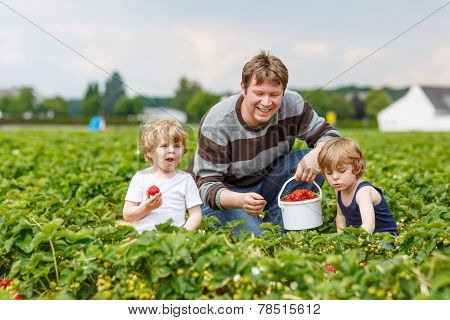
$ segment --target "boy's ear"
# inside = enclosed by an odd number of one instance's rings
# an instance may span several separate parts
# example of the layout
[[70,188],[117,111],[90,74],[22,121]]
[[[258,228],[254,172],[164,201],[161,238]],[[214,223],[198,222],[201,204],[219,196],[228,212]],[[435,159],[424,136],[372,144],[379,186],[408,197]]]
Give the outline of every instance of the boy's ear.
[[364,165],[362,161],[359,161],[358,165],[358,169],[356,175],[360,175],[364,168]]

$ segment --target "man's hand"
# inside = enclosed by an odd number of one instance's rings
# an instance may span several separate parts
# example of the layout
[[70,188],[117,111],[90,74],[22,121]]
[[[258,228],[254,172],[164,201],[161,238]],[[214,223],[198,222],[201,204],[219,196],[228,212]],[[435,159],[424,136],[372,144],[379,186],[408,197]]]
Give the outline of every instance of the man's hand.
[[312,150],[302,158],[297,167],[295,175],[295,179],[298,181],[305,181],[310,183],[314,180],[316,176],[320,171],[318,163],[318,155],[321,150],[324,143],[321,142]]
[[152,211],[158,208],[162,205],[162,196],[161,192],[158,192],[158,193],[154,195],[149,197],[145,202],[145,207],[150,210]]
[[263,211],[266,204],[267,203],[263,197],[257,193],[251,192],[249,193],[243,193],[242,195],[241,206],[247,213],[251,215],[256,216],[260,215]]

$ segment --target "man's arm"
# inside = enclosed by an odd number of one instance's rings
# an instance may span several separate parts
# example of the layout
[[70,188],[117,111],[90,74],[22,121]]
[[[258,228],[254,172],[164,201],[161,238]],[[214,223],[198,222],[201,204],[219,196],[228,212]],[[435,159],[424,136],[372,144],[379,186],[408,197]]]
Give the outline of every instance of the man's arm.
[[262,196],[257,193],[252,192],[248,193],[241,193],[235,192],[228,190],[223,190],[220,195],[221,206],[225,209],[241,208],[245,210],[248,214],[257,216],[257,215],[261,214],[267,202],[265,200]]
[[325,142],[329,140],[330,138],[340,136],[338,131],[327,123],[323,117],[319,117],[308,102],[303,101],[300,97],[297,103],[302,110],[297,137],[302,140],[306,141],[309,147],[314,147],[309,153],[302,158],[298,165],[295,175],[297,181],[303,181],[312,182],[320,171],[317,160],[319,152],[320,152]]
[[296,171],[295,176],[297,181],[303,181],[312,182],[320,171],[318,163],[318,156],[325,142],[319,142],[314,149],[312,149],[309,153],[305,155],[299,163]]

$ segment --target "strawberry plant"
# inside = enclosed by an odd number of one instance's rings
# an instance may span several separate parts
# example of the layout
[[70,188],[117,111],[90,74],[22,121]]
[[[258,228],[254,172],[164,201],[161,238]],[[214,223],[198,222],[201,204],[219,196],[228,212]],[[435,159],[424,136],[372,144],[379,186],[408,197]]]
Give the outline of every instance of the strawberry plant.
[[[386,234],[369,235],[361,229],[347,228],[337,235],[335,223],[336,202],[333,190],[325,183],[323,187],[322,210],[325,224],[313,230],[279,233],[280,226],[263,223],[264,233],[256,238],[245,232],[233,236],[232,229],[242,222],[237,221],[216,229],[213,218],[204,220],[198,230],[191,232],[165,224],[158,226],[156,232],[145,232],[140,235],[129,225],[122,221],[122,209],[125,194],[133,174],[146,166],[142,155],[136,163],[135,129],[118,129],[100,134],[76,131],[0,131],[0,299],[53,299],[356,299],[447,299],[450,294],[448,267],[450,263],[449,234],[449,180],[448,151],[450,147],[450,135],[446,133],[421,133],[383,134],[373,131],[352,131],[342,132],[360,142],[367,160],[366,179],[382,189],[398,223],[399,237]],[[185,169],[197,143],[192,134],[187,151],[180,168]],[[393,248],[385,247],[384,243],[394,244]],[[306,192],[296,191],[299,198]],[[299,141],[294,148],[302,147]]]

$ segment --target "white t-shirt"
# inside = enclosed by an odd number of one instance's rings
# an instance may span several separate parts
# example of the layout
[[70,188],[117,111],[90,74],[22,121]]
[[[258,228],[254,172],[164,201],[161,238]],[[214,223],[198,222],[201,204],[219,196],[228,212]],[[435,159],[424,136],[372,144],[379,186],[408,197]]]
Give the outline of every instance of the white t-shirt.
[[147,198],[147,191],[153,184],[159,188],[162,195],[162,205],[146,216],[135,222],[135,229],[140,233],[146,230],[153,230],[157,224],[161,224],[170,218],[173,219],[172,225],[182,227],[185,223],[185,216],[186,210],[198,205],[202,204],[198,189],[191,175],[181,170],[177,169],[176,175],[170,179],[164,180],[156,178],[151,174],[152,167],[137,172],[133,177],[131,181],[126,195],[125,200],[129,201],[143,203]]

